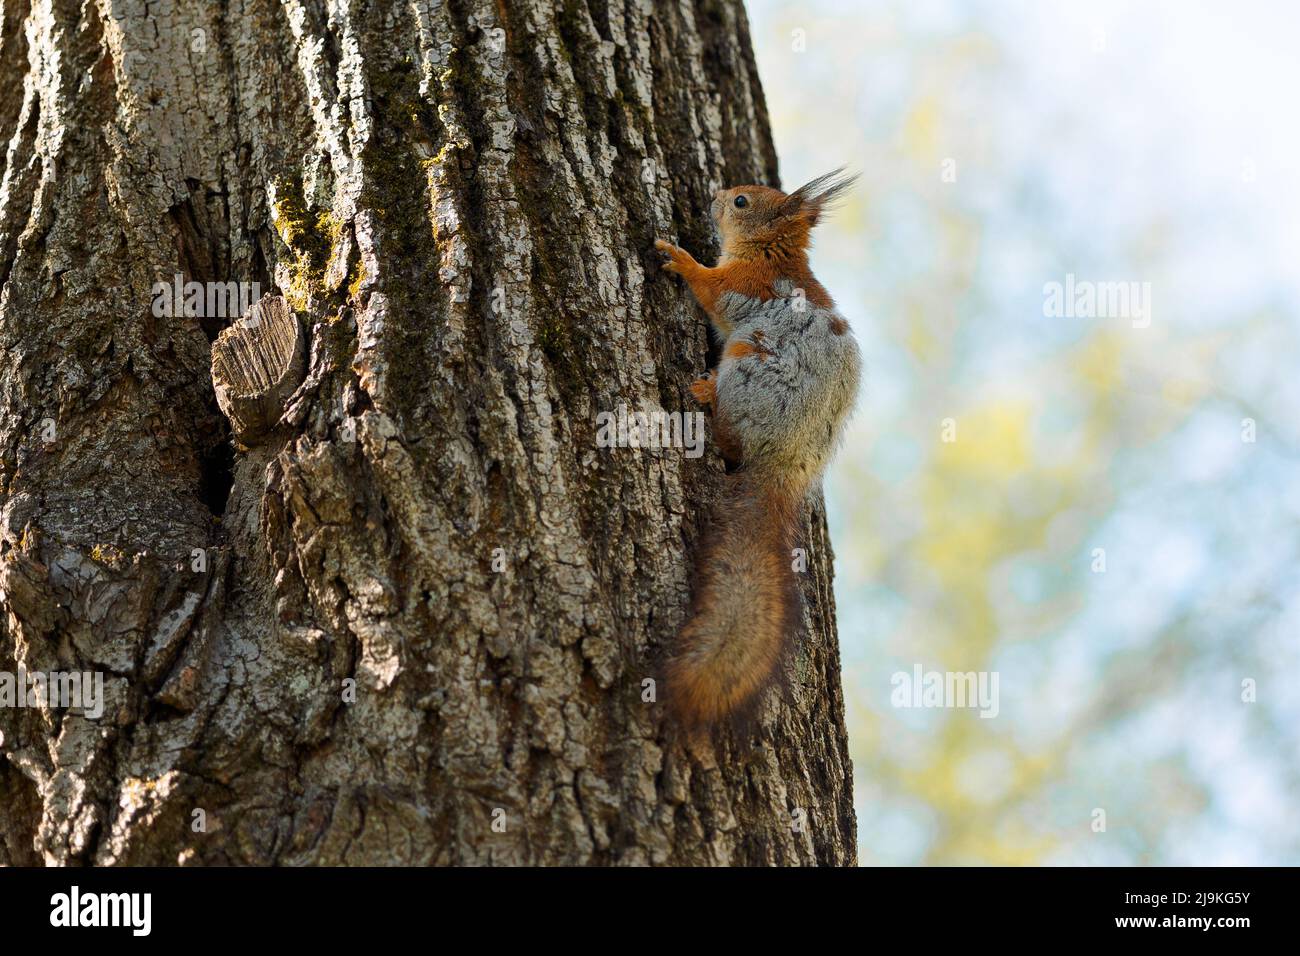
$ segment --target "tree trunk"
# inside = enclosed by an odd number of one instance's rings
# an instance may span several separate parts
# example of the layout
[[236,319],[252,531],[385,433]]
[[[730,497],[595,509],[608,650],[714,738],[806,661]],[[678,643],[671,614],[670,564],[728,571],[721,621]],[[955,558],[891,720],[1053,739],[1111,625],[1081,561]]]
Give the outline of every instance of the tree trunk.
[[[407,2],[0,0],[0,172],[0,671],[102,673],[103,715],[40,700],[0,707],[0,864],[841,864],[855,861],[854,821],[824,514],[816,501],[806,524],[805,622],[782,689],[768,694],[753,728],[690,744],[665,724],[656,664],[687,612],[693,555],[722,465],[715,451],[597,447],[598,412],[693,408],[685,388],[712,357],[703,316],[651,251],[656,236],[675,238],[702,258],[716,251],[707,205],[718,185],[776,180],[776,163],[742,7],[738,0],[411,0]],[[180,281],[254,283],[288,302],[276,319],[236,331],[240,313],[208,300],[189,315],[158,288]],[[248,356],[262,347],[275,366],[249,386]]]

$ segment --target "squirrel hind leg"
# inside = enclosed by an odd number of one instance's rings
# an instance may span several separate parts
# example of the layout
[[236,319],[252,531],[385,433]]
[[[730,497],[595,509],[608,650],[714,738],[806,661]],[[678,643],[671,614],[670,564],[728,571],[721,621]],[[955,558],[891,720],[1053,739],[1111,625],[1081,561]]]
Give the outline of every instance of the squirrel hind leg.
[[717,395],[716,388],[718,373],[716,367],[706,375],[694,381],[689,388],[692,395],[699,404],[710,405],[715,404]]

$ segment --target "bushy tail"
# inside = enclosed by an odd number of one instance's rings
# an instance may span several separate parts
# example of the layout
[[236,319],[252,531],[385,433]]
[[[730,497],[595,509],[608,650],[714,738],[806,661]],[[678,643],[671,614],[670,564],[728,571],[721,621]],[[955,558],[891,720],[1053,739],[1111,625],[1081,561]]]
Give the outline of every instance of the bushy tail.
[[772,683],[798,624],[799,599],[792,567],[792,547],[805,489],[763,481],[759,476],[741,471],[728,477],[697,563],[695,593],[690,617],[679,636],[666,670],[666,701],[673,716],[685,727],[704,727],[746,716],[762,690]]

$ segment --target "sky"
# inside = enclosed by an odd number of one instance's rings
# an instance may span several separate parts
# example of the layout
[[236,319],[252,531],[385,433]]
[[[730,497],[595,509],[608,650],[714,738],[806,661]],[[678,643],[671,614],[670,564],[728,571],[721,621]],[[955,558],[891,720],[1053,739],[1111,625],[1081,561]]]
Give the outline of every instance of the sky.
[[[1300,416],[1300,132],[1293,97],[1300,84],[1300,5],[1273,3],[857,2],[748,0],[755,51],[787,188],[844,163],[862,175],[854,197],[816,234],[812,266],[851,323],[865,356],[866,380],[843,447],[826,479],[862,864],[1300,864]],[[997,716],[960,706],[902,707],[893,691],[919,667],[921,673],[997,675]],[[1072,291],[1071,308],[1055,308],[1051,290]]]

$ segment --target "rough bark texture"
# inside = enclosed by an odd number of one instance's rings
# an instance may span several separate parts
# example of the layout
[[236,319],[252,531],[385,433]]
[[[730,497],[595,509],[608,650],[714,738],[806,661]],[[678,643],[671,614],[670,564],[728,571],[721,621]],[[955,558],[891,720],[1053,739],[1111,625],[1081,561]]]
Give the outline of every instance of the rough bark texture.
[[[674,740],[642,688],[688,607],[691,562],[721,465],[717,455],[596,447],[597,411],[692,408],[685,388],[710,357],[704,319],[651,252],[655,236],[673,237],[702,256],[714,250],[706,204],[719,184],[776,180],[776,163],[742,7],[736,0],[409,0],[405,2],[0,0],[0,349],[0,671],[102,671],[108,705],[100,719],[53,707],[0,708],[0,862],[23,864],[840,864],[854,861],[854,828],[825,523],[818,505],[806,526],[805,626],[783,691],[769,697],[752,732],[692,747]],[[152,287],[177,273],[199,282],[255,282],[288,300],[306,337],[306,373],[267,435],[236,444],[214,397],[210,347],[231,316],[156,316]]]

